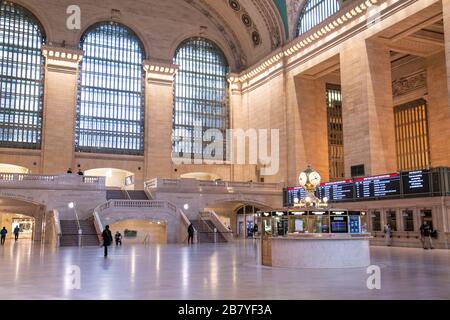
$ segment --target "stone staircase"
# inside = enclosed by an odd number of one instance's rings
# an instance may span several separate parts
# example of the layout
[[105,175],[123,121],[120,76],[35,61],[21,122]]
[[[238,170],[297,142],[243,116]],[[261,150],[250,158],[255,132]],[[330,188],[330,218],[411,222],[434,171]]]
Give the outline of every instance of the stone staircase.
[[60,246],[63,247],[78,246],[78,225],[76,220],[60,220],[61,231]]
[[[191,221],[196,231],[197,229],[197,235],[199,243],[214,243],[214,232],[213,232],[215,227],[213,223],[211,221],[207,220],[203,220],[197,219],[199,220],[191,220]],[[227,242],[226,240],[220,232],[217,232],[217,243],[223,243]]]
[[[78,246],[79,242],[78,233],[78,224],[76,220],[61,220],[60,222],[61,230],[60,247],[69,247]],[[95,228],[93,219],[89,219],[87,220],[80,220],[80,227],[83,233],[82,236],[82,246],[99,246],[99,240]]]

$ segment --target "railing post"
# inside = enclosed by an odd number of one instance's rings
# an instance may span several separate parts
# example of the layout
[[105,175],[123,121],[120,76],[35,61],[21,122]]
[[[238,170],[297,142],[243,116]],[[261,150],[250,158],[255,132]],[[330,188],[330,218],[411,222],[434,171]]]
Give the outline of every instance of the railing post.
[[217,239],[218,241],[217,236],[217,228],[214,228],[214,243],[217,243]]
[[81,247],[82,245],[82,229],[79,229],[78,232],[78,246]]

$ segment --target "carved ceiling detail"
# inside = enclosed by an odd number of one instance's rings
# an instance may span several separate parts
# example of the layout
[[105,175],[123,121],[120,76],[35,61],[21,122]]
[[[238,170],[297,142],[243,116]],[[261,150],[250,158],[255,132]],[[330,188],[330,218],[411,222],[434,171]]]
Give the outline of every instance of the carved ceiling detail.
[[238,70],[247,65],[247,58],[241,46],[237,36],[232,29],[228,24],[216,10],[208,4],[206,0],[183,0],[198,10],[214,24],[217,29],[222,35],[227,43],[232,53]]

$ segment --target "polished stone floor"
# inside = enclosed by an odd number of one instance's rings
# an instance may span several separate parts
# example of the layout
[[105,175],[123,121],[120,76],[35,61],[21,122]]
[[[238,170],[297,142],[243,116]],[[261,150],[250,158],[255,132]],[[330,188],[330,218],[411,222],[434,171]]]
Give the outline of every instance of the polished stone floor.
[[[365,268],[359,269],[294,270],[290,269],[259,267],[255,263],[256,250],[252,240],[230,244],[203,244],[190,247],[183,245],[149,246],[126,246],[112,249],[109,257],[104,259],[101,248],[65,248],[55,249],[22,241],[15,244],[10,241],[0,249],[0,299],[232,299],[446,299],[450,299],[450,251],[401,248],[371,247],[372,264],[381,267],[381,290],[369,290],[366,285],[368,275]],[[80,271],[80,289],[76,289],[77,283],[72,276],[78,266]]]

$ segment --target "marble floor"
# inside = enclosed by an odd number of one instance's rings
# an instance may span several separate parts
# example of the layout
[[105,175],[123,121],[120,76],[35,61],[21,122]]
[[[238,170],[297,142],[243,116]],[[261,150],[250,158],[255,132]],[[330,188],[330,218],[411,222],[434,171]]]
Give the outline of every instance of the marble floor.
[[[62,248],[56,249],[23,241],[16,243],[9,241],[0,250],[0,299],[209,299],[224,299],[228,300],[247,299],[450,299],[450,251],[401,248],[371,247],[371,262],[381,268],[381,290],[368,290],[366,284],[368,276],[365,268],[350,269],[300,270],[261,267],[255,264],[256,247],[251,240],[228,244],[202,244],[189,247],[184,245],[146,246],[141,245],[112,248],[109,258],[105,259],[101,248]],[[73,280],[78,269],[80,273],[80,281]]]

